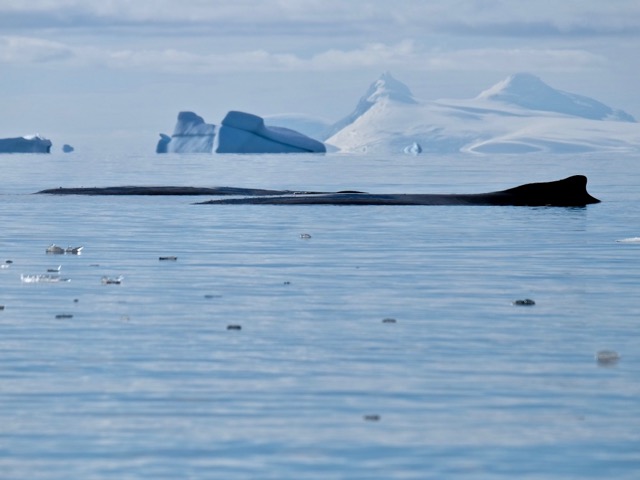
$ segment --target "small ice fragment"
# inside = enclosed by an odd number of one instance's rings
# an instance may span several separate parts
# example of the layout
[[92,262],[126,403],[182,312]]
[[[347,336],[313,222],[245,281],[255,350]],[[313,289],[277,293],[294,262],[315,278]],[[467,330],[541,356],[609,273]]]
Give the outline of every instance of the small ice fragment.
[[83,246],[75,247],[68,246],[66,250],[66,254],[80,255],[82,250],[84,247]]
[[108,276],[103,276],[100,282],[104,285],[109,285],[113,284],[115,285],[119,285],[121,284],[124,277],[123,276],[119,276],[114,278],[106,277]]
[[241,330],[241,325],[235,324],[231,324],[227,326],[227,330]]
[[21,274],[21,281],[24,283],[51,283],[68,282],[71,280],[67,278],[63,278],[58,275],[45,274],[39,275],[29,275]]
[[535,301],[531,299],[518,299],[520,300],[515,300],[513,303],[513,305],[524,306],[530,306],[535,305]]
[[618,243],[640,243],[640,237],[630,237],[632,238],[628,238],[617,240],[615,241]]
[[617,352],[610,350],[601,350],[596,353],[596,358],[598,365],[605,366],[610,366],[614,365],[619,361],[621,357]]
[[54,317],[57,319],[68,319],[73,318],[73,315],[71,314],[58,314]]
[[367,415],[364,415],[363,419],[366,421],[374,421],[372,422],[378,421],[381,419],[380,415],[376,414],[371,414]]
[[53,268],[49,268],[48,267],[47,272],[52,273],[59,273],[61,269],[61,265],[57,266],[59,267]]
[[384,318],[382,321],[382,323],[395,323],[398,321],[394,318]]
[[177,256],[160,256],[159,259],[159,261],[177,261]]
[[64,254],[65,250],[61,247],[54,244],[50,244],[46,249],[46,253],[49,254]]
[[300,236],[301,239],[308,239],[312,238],[310,234],[306,233],[301,233]]

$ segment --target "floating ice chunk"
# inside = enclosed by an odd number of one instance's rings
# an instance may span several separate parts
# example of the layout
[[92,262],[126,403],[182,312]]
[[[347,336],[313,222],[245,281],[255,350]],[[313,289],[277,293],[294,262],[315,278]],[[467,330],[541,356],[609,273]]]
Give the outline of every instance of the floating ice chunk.
[[65,251],[65,253],[69,254],[80,255],[84,247],[83,246],[75,247],[68,246]]
[[611,366],[615,364],[619,361],[621,357],[617,352],[610,350],[601,350],[596,353],[596,359],[598,364],[602,366]]
[[418,155],[422,153],[422,149],[421,145],[416,142],[412,143],[414,144],[408,146],[404,148],[403,152],[406,154],[414,155]]
[[108,276],[103,276],[100,282],[104,285],[108,285],[113,284],[117,285],[121,284],[124,278],[123,276],[119,276],[114,278],[106,277]]
[[64,144],[62,147],[62,151],[65,153],[70,153],[74,151],[74,147],[68,144]]
[[64,254],[65,250],[61,247],[54,244],[50,244],[46,249],[46,253],[49,254]]
[[57,265],[59,266],[52,268],[48,268],[47,271],[49,273],[59,273],[61,269],[61,265]]
[[528,299],[523,299],[515,300],[513,303],[513,305],[524,306],[531,306],[535,305],[535,301],[527,298]]
[[61,277],[60,275],[45,274],[41,274],[29,275],[21,274],[21,279],[22,283],[52,283],[69,282],[71,279]]
[[632,238],[627,238],[618,240],[615,242],[622,243],[640,243],[640,237],[630,237]]

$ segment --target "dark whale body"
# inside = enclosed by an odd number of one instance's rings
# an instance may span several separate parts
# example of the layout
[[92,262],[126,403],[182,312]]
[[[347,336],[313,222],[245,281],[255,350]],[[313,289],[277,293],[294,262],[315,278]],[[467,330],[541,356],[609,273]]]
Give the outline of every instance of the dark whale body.
[[281,195],[292,194],[296,192],[285,190],[284,191],[278,190],[256,189],[229,187],[209,187],[161,186],[117,186],[113,187],[93,187],[65,188],[61,187],[52,189],[48,189],[37,192],[39,194],[74,195],[135,196],[197,196],[206,195],[210,196],[241,195]]
[[509,206],[545,206],[578,207],[601,202],[586,191],[587,178],[581,174],[557,181],[527,184],[506,190],[479,194],[374,194],[355,192],[286,194],[277,196],[262,196],[227,199],[211,200],[200,204],[242,204],[297,205],[306,204],[317,205],[321,204],[334,205],[486,205]]
[[198,204],[221,204],[318,205],[322,204],[331,205],[491,205],[514,206],[550,206],[577,207],[600,202],[586,191],[587,178],[581,174],[557,181],[527,184],[501,191],[477,194],[373,194],[355,191],[328,192],[314,192],[223,187],[206,188],[173,186],[131,186],[80,188],[59,188],[43,190],[36,193],[43,194],[74,195],[171,195],[191,196],[200,195],[225,196],[244,196],[240,198],[228,198],[205,201]]

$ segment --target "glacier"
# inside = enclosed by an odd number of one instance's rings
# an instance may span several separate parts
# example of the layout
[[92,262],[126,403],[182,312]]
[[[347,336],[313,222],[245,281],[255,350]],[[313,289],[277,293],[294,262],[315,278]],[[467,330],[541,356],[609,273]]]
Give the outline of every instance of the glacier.
[[256,154],[269,153],[325,153],[326,149],[323,143],[293,130],[284,127],[266,126],[263,118],[252,114],[236,111],[229,111],[222,121],[218,136],[218,144],[215,153],[252,153]]
[[177,122],[171,137],[161,133],[156,149],[156,153],[212,153],[216,134],[216,126],[205,122],[203,118],[193,112],[187,111],[179,111]]
[[29,135],[20,137],[0,139],[0,153],[50,153],[52,142],[48,139],[47,139],[38,134],[34,135]]
[[446,99],[427,102],[416,99],[406,85],[394,78],[387,72],[371,85],[352,113],[334,124],[329,138],[324,139],[327,146],[348,153],[377,153],[408,152],[406,146],[419,145],[424,153],[440,154],[466,152],[481,154],[518,154],[539,152],[560,153],[575,153],[600,151],[621,152],[640,152],[640,126],[633,116],[621,110],[616,110],[592,98],[555,89],[531,73],[518,73],[508,77],[471,99]]

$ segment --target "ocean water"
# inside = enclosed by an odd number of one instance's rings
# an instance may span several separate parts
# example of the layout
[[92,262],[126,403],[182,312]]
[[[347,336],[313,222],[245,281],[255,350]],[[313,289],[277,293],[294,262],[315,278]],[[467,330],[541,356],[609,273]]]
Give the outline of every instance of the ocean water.
[[[67,155],[2,155],[0,256],[0,343],[0,479],[447,479],[640,479],[640,244],[616,241],[640,236],[640,155],[414,156],[271,155],[265,156],[158,155],[77,152]],[[477,193],[574,175],[587,174],[589,192],[604,202],[584,208],[466,207],[192,205],[209,197],[97,197],[32,195],[38,190],[60,186],[181,185],[426,193]],[[23,283],[20,275],[41,275],[60,266],[61,283]],[[84,246],[81,255],[49,255],[44,250],[50,244]],[[601,350],[615,351],[621,358],[613,365],[600,365],[594,356]],[[516,306],[514,300],[533,298],[534,306]],[[102,284],[103,277],[122,280],[119,284]],[[177,256],[177,261],[159,261],[159,256]]]

